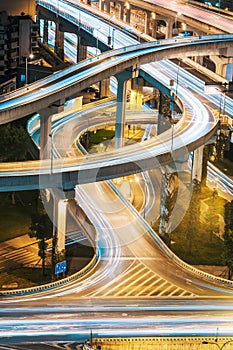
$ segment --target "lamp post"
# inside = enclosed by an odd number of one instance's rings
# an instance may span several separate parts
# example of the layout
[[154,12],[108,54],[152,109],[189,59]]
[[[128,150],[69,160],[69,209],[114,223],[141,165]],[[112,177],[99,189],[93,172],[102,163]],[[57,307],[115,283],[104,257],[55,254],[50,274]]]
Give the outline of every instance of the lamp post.
[[115,28],[113,28],[112,31],[112,47],[114,50],[114,38]]
[[217,346],[219,350],[222,350],[225,346],[231,342],[233,342],[233,339],[230,340],[226,342],[221,345],[218,344],[217,340],[214,342],[202,341],[202,344],[212,344]]
[[51,137],[50,152],[50,161],[51,159],[50,168],[50,173],[53,174],[53,136],[51,132],[49,135],[50,139]]
[[99,31],[100,27],[95,30],[97,30],[96,43],[96,57],[98,53],[99,39]]
[[25,61],[25,85],[27,85],[28,81],[28,57],[30,59],[31,59],[35,56],[32,54],[30,54],[29,57],[26,56]]

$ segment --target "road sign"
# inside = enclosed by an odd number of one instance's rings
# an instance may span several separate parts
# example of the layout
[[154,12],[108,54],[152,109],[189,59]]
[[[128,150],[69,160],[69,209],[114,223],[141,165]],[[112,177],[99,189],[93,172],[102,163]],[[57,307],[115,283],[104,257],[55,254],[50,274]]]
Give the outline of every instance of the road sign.
[[55,273],[56,275],[62,273],[66,272],[66,266],[67,268],[66,260],[65,260],[61,262],[60,262],[55,265]]

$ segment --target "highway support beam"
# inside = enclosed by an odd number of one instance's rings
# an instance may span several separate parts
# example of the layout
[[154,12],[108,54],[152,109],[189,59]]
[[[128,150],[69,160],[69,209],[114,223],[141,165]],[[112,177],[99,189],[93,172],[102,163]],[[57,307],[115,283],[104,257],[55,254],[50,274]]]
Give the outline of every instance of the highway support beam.
[[48,45],[48,20],[46,19],[44,19],[44,23],[43,34],[43,43],[44,45]]
[[104,0],[99,0],[99,9],[100,11],[104,11]]
[[131,80],[131,84],[130,99],[130,109],[133,110],[140,110],[141,112],[141,108],[143,103],[143,93],[144,79],[140,77],[136,77]]
[[[110,0],[105,0],[106,8],[106,12],[110,14]],[[103,2],[104,2],[104,1],[103,0]]]
[[101,80],[99,83],[99,93],[100,93],[99,97],[102,98],[110,96],[110,78],[108,78]]
[[157,23],[156,14],[155,12],[151,12],[151,16],[150,20],[151,24],[151,36],[156,39],[157,27]]
[[57,20],[56,24],[55,39],[55,46],[54,50],[58,57],[63,61],[64,61],[64,32],[59,30],[59,24]]
[[144,33],[148,35],[150,34],[150,26],[151,12],[149,11],[145,11],[145,20]]
[[204,146],[200,146],[200,147],[195,150],[194,150],[193,154],[192,167],[192,182],[195,178],[199,182],[201,183],[202,179],[203,159],[203,156]]
[[83,41],[81,36],[77,36],[77,63],[87,58],[87,45],[85,45],[84,46]]
[[127,97],[127,93],[126,89],[127,81],[132,78],[135,78],[138,73],[138,67],[131,67],[131,70],[126,70],[122,72],[116,74],[115,76],[118,82],[117,93],[116,117],[115,128],[115,148],[118,148],[123,147],[124,143],[125,120],[125,113]]
[[164,241],[169,247],[170,244],[170,237],[172,222],[172,212],[175,205],[177,199],[178,189],[178,174],[168,166],[162,167],[162,181],[160,201],[160,217],[159,230],[159,234]]
[[124,3],[120,2],[119,3],[119,19],[123,21],[124,19]]
[[125,4],[125,21],[126,23],[130,23],[131,11],[130,5],[127,1]]
[[51,137],[52,117],[55,114],[62,112],[64,109],[64,102],[66,101],[59,101],[58,103],[51,105],[46,108],[39,111],[40,117],[40,159],[49,159],[53,156],[51,150],[52,141]]
[[65,245],[66,237],[68,222],[67,210],[68,200],[66,197],[64,199],[64,193],[61,194],[59,190],[51,190],[52,199],[53,205],[53,216],[52,220],[53,224],[53,230],[52,253],[52,264],[53,274],[55,274],[55,267],[57,263],[65,260]]

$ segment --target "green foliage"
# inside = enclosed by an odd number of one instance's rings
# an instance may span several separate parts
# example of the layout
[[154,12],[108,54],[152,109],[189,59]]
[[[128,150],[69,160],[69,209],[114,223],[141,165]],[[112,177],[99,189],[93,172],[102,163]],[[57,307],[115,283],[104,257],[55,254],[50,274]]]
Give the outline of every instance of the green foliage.
[[225,208],[224,206],[225,211],[224,213],[225,225],[223,237],[224,241],[224,252],[223,250],[224,256],[224,261],[228,268],[228,278],[231,279],[233,272],[233,201],[226,203]]
[[39,256],[42,260],[42,264],[43,276],[45,272],[45,268],[46,250],[48,245],[46,241],[52,238],[53,234],[53,225],[49,218],[47,214],[42,213],[33,213],[31,217],[31,223],[29,235],[32,238],[36,238],[38,241],[38,249],[39,247],[38,254]]
[[196,229],[199,225],[200,221],[200,199],[201,187],[200,182],[196,179],[193,180],[193,185],[192,190],[193,188],[190,204],[186,221],[187,226],[186,227],[186,235],[188,242],[187,250],[187,254],[191,255],[192,253],[192,239],[194,235]]
[[[219,215],[224,216],[224,206],[226,202],[223,198],[219,197],[213,198],[213,191],[204,186],[200,191],[199,183],[194,183],[192,198],[189,209],[181,223],[171,234],[172,243],[171,248],[182,260],[194,265],[223,265],[224,263],[222,254],[223,250],[223,241],[219,235],[218,231],[219,229]],[[207,208],[206,212],[202,212],[200,205],[202,201]]]
[[12,205],[10,193],[0,193],[0,213],[1,211],[0,220],[0,243],[14,238],[28,233],[31,222],[31,214],[37,210],[38,202],[38,191],[21,191],[15,193],[15,205]]
[[224,261],[228,268],[229,273],[228,274],[228,278],[231,279],[233,271],[233,230],[227,228],[223,235],[224,241],[224,248],[223,252],[224,256]]
[[111,140],[115,135],[115,130],[101,129],[94,132],[95,131],[88,131],[83,134],[80,139],[80,142],[86,150],[90,150],[93,145],[97,145],[107,140]]
[[29,147],[29,137],[26,131],[22,126],[18,126],[12,123],[0,126],[0,162],[21,161],[26,160],[27,158]]
[[233,230],[233,199],[231,202],[227,202],[225,206],[224,216],[225,224],[225,231],[232,230]]

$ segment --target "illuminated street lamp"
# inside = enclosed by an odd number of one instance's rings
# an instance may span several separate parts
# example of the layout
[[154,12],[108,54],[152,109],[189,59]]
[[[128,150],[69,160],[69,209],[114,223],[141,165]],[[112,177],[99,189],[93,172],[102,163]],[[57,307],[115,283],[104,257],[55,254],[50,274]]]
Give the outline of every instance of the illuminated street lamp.
[[233,342],[233,339],[230,340],[226,342],[221,345],[218,344],[217,340],[216,340],[213,342],[206,341],[202,341],[202,344],[212,344],[217,346],[219,350],[222,350],[228,343]]
[[25,61],[25,85],[27,85],[28,81],[28,57],[30,59],[31,59],[35,56],[32,54],[30,54],[29,57],[26,56]]

